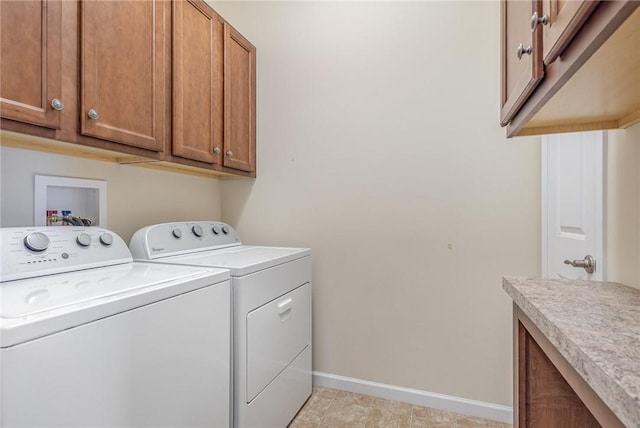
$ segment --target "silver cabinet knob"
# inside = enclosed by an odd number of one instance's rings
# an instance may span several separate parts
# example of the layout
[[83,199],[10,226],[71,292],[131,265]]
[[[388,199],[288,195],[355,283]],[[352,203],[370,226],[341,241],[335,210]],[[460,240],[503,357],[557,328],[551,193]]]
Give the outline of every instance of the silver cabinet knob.
[[233,152],[230,150],[226,152],[226,154],[228,157],[232,157],[233,156]]
[[541,17],[538,16],[537,12],[534,12],[531,18],[530,24],[531,26],[531,31],[534,32],[538,24],[547,25],[549,22],[549,16],[545,14]]
[[221,151],[222,150],[218,147],[216,147],[213,149],[213,153],[215,154],[219,154]]
[[529,46],[525,48],[521,42],[518,46],[516,54],[517,54],[517,58],[520,60],[522,58],[523,54],[531,55],[532,51],[532,47],[530,46]]
[[64,104],[60,99],[54,98],[51,102],[51,107],[55,110],[59,111],[63,110],[64,106]]
[[87,114],[90,119],[95,120],[99,119],[99,113],[94,109],[90,109]]
[[586,272],[591,274],[595,271],[596,263],[594,258],[590,255],[586,255],[583,260],[564,260],[564,264],[570,265],[574,267],[584,268]]

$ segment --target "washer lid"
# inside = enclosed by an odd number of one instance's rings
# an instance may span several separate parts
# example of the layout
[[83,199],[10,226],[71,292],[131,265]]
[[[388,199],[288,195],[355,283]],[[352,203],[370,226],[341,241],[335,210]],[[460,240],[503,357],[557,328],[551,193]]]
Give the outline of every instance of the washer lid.
[[0,284],[0,344],[4,347],[79,325],[200,288],[227,280],[229,276],[228,270],[133,262],[114,266],[13,281]]
[[183,264],[193,266],[206,266],[222,268],[230,270],[231,276],[237,277],[246,275],[307,256],[311,255],[311,249],[305,248],[269,247],[253,246],[239,246],[222,249],[202,252],[185,255],[162,258],[157,260],[161,262]]

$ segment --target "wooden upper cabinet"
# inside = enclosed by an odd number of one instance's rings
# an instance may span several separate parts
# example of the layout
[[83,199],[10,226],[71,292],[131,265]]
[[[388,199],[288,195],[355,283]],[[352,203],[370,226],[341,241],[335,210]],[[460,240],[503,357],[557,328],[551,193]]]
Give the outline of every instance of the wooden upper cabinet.
[[599,1],[593,0],[544,0],[542,6],[542,13],[538,25],[542,24],[543,32],[543,53],[544,63],[547,65],[554,61],[575,35],[593,11],[598,5]]
[[238,32],[225,22],[224,27],[224,160],[223,166],[249,172],[255,172],[256,116],[256,48]]
[[223,21],[211,8],[202,1],[196,0],[175,0],[173,4],[173,132],[172,155],[213,164],[221,164],[223,140]]
[[202,0],[44,0],[12,1],[0,0],[0,112],[2,129],[107,150],[115,156],[125,153],[131,157],[117,157],[122,162],[163,161],[182,164],[177,169],[203,168],[214,174],[255,177],[256,112],[256,48]]
[[142,0],[138,1],[85,1],[81,2],[80,23],[81,30],[80,45],[80,80],[81,84],[80,99],[80,130],[81,134],[127,145],[159,152],[164,150],[165,106],[169,99],[165,96],[166,72],[166,45],[168,39],[165,27],[165,20],[168,16],[170,4],[162,0]]
[[542,31],[539,25],[531,30],[531,20],[534,13],[540,16],[541,10],[540,0],[527,1],[517,0],[502,0],[501,7],[501,49],[502,53],[501,62],[501,126],[507,125],[542,79],[544,74],[544,70],[542,58]]
[[[502,0],[502,40],[501,125],[507,126],[507,136],[537,135],[620,128],[626,128],[640,121],[640,50],[637,45],[640,38],[640,0],[599,1],[589,0],[535,0],[532,5],[526,2]],[[520,63],[512,56],[527,30],[532,38],[532,56],[527,59],[527,64]]]
[[54,129],[60,129],[60,111],[53,108],[52,103],[60,110],[63,106],[61,95],[61,1],[46,1],[4,1],[0,2],[0,115],[5,118]]

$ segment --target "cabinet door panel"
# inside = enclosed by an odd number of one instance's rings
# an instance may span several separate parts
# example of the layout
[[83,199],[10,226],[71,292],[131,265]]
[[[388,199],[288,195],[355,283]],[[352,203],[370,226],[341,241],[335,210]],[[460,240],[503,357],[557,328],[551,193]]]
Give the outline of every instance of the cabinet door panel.
[[209,163],[220,163],[223,133],[223,23],[215,12],[201,1],[186,1],[178,0],[174,2],[173,51],[173,132],[172,153],[177,156]]
[[61,5],[60,1],[1,1],[0,6],[0,49],[1,55],[0,68],[0,113],[2,117],[55,129],[60,129],[60,112],[51,108],[51,101],[56,98],[61,99]]
[[599,3],[597,0],[545,0],[543,3],[543,15],[548,16],[548,23],[543,26],[544,62],[547,65],[554,61],[575,35],[586,20]]
[[[164,81],[165,77],[164,62],[165,39],[163,22],[169,5],[164,1],[141,0],[137,1],[84,1],[81,5],[81,107],[80,115],[81,133],[111,141],[156,151],[163,151],[164,102]],[[87,113],[92,109],[98,113],[98,119],[91,119]]]
[[[503,0],[501,15],[502,58],[501,75],[501,126],[507,125],[542,79],[544,72],[542,58],[542,31],[538,25],[532,33],[530,26],[531,17],[535,11],[540,15],[541,9],[540,0],[527,1],[515,0]],[[520,55],[517,54],[520,48]]]
[[233,28],[225,23],[224,32],[224,136],[225,153],[224,160],[224,166],[249,172],[255,171],[255,141],[256,120],[255,116],[256,90],[256,52],[255,47]]

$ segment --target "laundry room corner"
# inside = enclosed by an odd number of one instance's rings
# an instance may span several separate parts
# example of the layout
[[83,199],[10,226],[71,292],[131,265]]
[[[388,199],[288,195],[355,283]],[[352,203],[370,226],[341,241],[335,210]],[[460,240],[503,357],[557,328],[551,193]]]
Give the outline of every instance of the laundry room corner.
[[[343,377],[511,406],[511,303],[500,287],[502,274],[540,275],[540,138],[535,136],[509,141],[493,119],[498,111],[499,76],[492,71],[499,63],[499,49],[469,50],[469,33],[479,46],[499,46],[499,2],[214,2],[210,3],[257,46],[257,165],[259,173],[255,180],[226,180],[221,183],[222,220],[236,228],[245,239],[255,244],[310,247],[313,252],[314,371],[322,375]],[[428,15],[440,18],[425,22]]]

